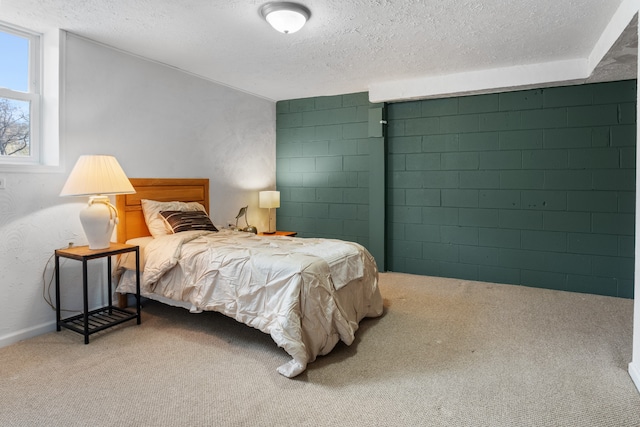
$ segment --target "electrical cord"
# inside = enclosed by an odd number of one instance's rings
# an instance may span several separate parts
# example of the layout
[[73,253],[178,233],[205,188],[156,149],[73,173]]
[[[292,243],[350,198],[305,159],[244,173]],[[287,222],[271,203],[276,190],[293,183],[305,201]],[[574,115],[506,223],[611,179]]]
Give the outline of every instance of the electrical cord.
[[[43,298],[53,311],[55,311],[56,307],[51,296],[51,287],[54,280],[55,274],[55,266],[52,270],[51,275],[48,282],[46,276],[47,269],[55,255],[55,253],[50,256],[45,265],[42,275],[42,281],[43,285],[42,294]],[[81,311],[77,310],[73,310],[61,308],[60,311],[63,312],[77,313]],[[68,248],[73,246],[71,242],[67,247]],[[64,259],[63,262],[64,265]]]
[[[52,273],[48,286],[46,280],[46,272],[49,265],[54,256],[55,255],[51,255],[47,261],[44,268],[42,275],[42,281],[43,285],[42,294],[44,301],[50,306],[52,310],[56,311],[56,308],[52,301],[50,293],[50,287],[53,280],[54,273]],[[54,271],[55,273],[55,268]]]

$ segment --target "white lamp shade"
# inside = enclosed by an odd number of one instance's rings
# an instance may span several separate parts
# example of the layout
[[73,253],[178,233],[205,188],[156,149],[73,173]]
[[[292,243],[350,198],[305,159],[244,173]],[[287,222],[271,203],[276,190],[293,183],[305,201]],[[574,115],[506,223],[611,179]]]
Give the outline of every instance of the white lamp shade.
[[79,157],[66,182],[59,196],[81,196],[98,195],[129,194],[136,192],[115,157],[103,155],[84,155]]
[[259,194],[259,208],[280,208],[280,191],[260,191]]
[[114,227],[118,221],[116,208],[110,202],[107,195],[136,193],[134,189],[115,157],[100,155],[85,155],[80,157],[71,172],[59,196],[90,196],[88,206],[83,209],[80,214],[80,220],[89,244],[89,250],[109,248]]
[[265,19],[273,28],[282,33],[288,34],[295,33],[303,27],[310,16],[309,10],[305,7],[296,3],[286,2],[276,2],[274,3],[269,3],[262,7],[261,13]]

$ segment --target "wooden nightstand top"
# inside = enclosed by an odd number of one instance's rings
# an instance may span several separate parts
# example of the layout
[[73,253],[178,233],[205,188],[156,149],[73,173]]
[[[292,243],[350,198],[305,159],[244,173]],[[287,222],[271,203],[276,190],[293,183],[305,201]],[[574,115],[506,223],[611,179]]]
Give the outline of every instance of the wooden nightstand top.
[[68,248],[59,249],[55,251],[55,254],[59,256],[80,260],[85,259],[98,258],[104,256],[115,255],[136,250],[138,246],[111,242],[109,248],[91,250],[88,245],[80,246],[75,246]]
[[297,235],[297,232],[289,231],[275,231],[275,233],[268,233],[262,232],[258,233],[258,235],[263,236],[268,236],[266,237],[273,236],[284,236],[293,237]]

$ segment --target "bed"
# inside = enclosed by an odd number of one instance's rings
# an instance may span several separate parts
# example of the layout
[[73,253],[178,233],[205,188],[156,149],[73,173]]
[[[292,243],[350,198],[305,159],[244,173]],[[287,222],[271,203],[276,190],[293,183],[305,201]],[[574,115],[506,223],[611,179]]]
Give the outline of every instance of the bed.
[[[378,286],[378,272],[373,258],[365,248],[356,243],[330,239],[318,239],[277,236],[259,236],[252,233],[214,228],[205,212],[209,212],[209,183],[207,179],[176,179],[132,178],[131,182],[137,193],[115,197],[119,220],[117,236],[119,242],[139,245],[141,257],[141,295],[167,304],[186,308],[192,312],[217,311],[270,335],[276,344],[281,347],[291,356],[291,360],[277,368],[279,373],[290,378],[301,374],[317,356],[329,353],[340,340],[351,345],[362,318],[380,316],[384,309]],[[119,259],[116,269],[118,284],[116,291],[124,295],[135,291],[134,265],[126,255]]]

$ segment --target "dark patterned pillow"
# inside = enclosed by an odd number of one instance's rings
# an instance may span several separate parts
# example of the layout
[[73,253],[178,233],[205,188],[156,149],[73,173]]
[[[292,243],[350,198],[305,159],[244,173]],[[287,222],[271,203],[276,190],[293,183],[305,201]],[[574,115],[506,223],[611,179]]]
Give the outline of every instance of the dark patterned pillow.
[[175,233],[192,230],[197,230],[218,231],[204,211],[161,211],[160,213],[171,230]]

